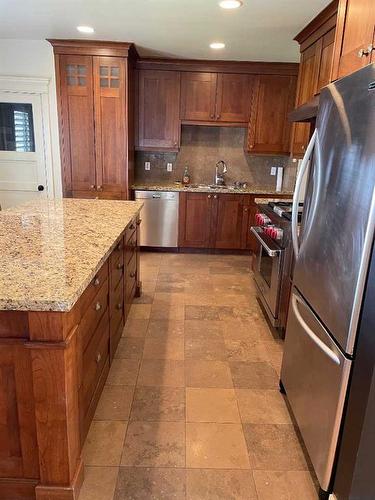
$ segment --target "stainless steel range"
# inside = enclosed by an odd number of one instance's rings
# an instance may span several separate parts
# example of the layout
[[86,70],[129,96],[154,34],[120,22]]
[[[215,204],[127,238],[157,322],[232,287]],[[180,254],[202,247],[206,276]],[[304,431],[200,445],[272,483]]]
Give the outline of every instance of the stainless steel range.
[[[267,205],[258,205],[260,211],[256,216],[256,226],[251,227],[251,231],[258,241],[258,249],[254,256],[253,263],[254,279],[257,289],[257,294],[272,325],[283,330],[286,324],[287,306],[291,285],[290,279],[293,253],[292,247],[291,224],[291,218],[292,202],[272,202]],[[302,205],[299,210],[302,211]]]

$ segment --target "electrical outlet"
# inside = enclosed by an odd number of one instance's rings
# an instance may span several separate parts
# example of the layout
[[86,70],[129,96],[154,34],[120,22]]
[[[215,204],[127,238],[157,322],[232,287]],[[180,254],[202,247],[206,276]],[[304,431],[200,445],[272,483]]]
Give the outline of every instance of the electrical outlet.
[[146,161],[144,165],[145,166],[145,170],[148,171],[150,171],[150,166],[151,166],[149,161]]
[[167,170],[168,172],[172,172],[173,168],[173,164],[171,163],[167,163]]
[[270,174],[271,176],[275,176],[277,172],[277,167],[273,166],[272,168],[271,166],[271,170]]

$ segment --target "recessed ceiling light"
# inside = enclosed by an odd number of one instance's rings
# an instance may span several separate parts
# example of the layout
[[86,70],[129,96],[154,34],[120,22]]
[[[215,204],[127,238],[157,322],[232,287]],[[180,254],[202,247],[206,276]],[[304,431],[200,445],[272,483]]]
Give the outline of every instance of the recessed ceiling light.
[[219,2],[219,6],[224,9],[235,9],[240,7],[244,3],[240,0],[222,0]]
[[78,26],[77,29],[79,32],[87,34],[91,34],[94,33],[94,29],[92,27],[88,26]]
[[221,42],[214,42],[210,44],[210,48],[215,49],[221,49],[225,48],[225,44]]

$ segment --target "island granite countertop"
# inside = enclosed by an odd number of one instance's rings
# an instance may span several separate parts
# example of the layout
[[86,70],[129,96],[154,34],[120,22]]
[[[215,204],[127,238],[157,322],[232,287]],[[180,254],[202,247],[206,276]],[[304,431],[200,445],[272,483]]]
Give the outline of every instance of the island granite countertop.
[[0,310],[45,311],[69,311],[89,284],[111,252],[128,224],[139,212],[143,206],[141,202],[129,201],[101,200],[55,199],[57,200],[37,200],[0,212]]
[[293,191],[289,190],[284,190],[278,193],[275,189],[259,187],[250,185],[245,188],[235,188],[231,186],[224,187],[209,187],[208,185],[198,184],[193,184],[185,186],[180,183],[136,183],[131,186],[131,189],[135,190],[158,191],[188,192],[199,192],[240,194],[270,195],[275,196],[293,195]]

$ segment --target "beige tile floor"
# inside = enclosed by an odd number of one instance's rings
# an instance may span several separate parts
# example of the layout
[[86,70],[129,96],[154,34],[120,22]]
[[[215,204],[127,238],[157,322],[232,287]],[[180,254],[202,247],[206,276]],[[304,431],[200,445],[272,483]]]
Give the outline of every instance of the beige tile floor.
[[85,479],[79,500],[166,500],[170,499],[209,500],[316,500],[317,494],[283,397],[278,390],[278,383],[283,343],[272,334],[257,303],[251,277],[249,256],[143,253],[140,259],[144,293],[133,306],[84,448]]

